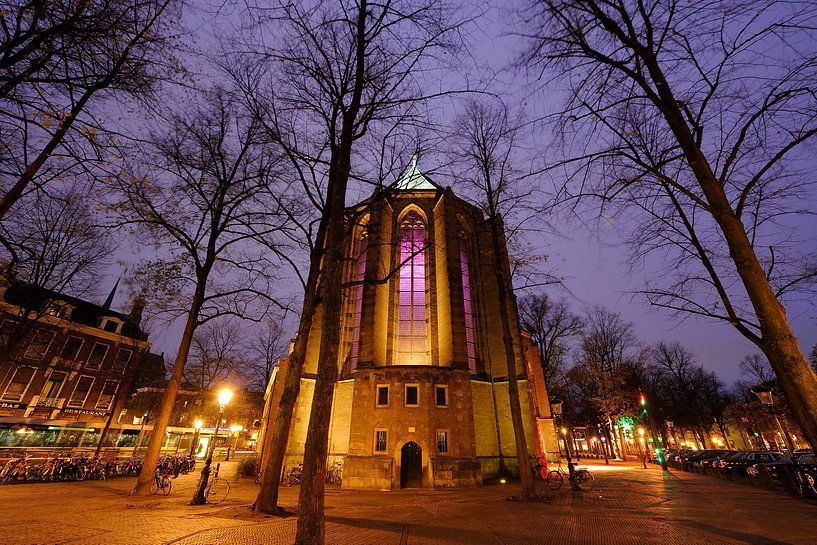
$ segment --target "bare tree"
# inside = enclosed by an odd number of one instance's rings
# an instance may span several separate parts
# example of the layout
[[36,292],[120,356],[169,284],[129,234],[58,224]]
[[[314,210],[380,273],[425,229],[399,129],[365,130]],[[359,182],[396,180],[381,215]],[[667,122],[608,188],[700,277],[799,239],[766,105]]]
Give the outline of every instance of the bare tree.
[[[445,90],[428,90],[417,77],[429,75],[429,65],[442,62],[436,56],[458,38],[459,15],[434,1],[374,4],[365,1],[355,2],[289,4],[283,2],[257,12],[262,35],[275,29],[278,35],[275,49],[264,49],[256,60],[267,72],[237,79],[249,82],[244,88],[269,136],[287,156],[319,216],[310,250],[309,275],[303,279],[305,288],[303,311],[274,425],[265,437],[265,451],[269,453],[255,509],[266,512],[276,511],[278,481],[312,321],[318,303],[321,307],[319,363],[304,457],[304,479],[301,485],[296,543],[324,543],[325,534],[323,511],[328,432],[333,392],[340,363],[340,315],[343,299],[342,281],[346,263],[343,241],[347,231],[346,197],[350,179],[379,184],[383,179],[382,172],[371,173],[370,157],[380,155],[395,126],[417,118],[416,103],[445,94]],[[261,77],[265,96],[251,92],[257,77]]]
[[249,384],[257,391],[263,392],[270,381],[273,371],[279,359],[287,355],[288,345],[288,339],[281,325],[279,317],[274,316],[261,324],[261,329],[257,331],[255,337],[248,343],[248,349],[251,354],[249,364],[250,379]]
[[269,272],[278,270],[280,263],[276,261],[277,235],[285,229],[286,217],[268,200],[270,192],[287,191],[277,180],[277,155],[260,141],[258,124],[223,90],[214,90],[201,97],[203,104],[185,105],[185,112],[171,116],[167,127],[133,155],[130,174],[120,179],[119,190],[122,196],[117,207],[119,225],[133,227],[164,251],[163,256],[141,267],[137,278],[153,290],[150,300],[171,317],[184,316],[185,325],[172,372],[145,459],[143,472],[133,492],[147,495],[196,330],[199,325],[222,315],[262,320],[268,305],[278,304],[270,295],[274,279]]
[[582,322],[580,317],[570,312],[566,301],[553,301],[544,293],[523,297],[518,304],[523,328],[532,334],[532,338],[539,348],[540,360],[548,392],[553,393],[559,378],[564,373],[565,359],[569,351],[567,340],[580,335],[582,331]]
[[750,381],[753,386],[774,383],[775,379],[775,374],[768,361],[762,356],[758,354],[753,354],[745,356],[739,365],[744,377]]
[[535,498],[536,493],[529,461],[518,388],[517,376],[524,367],[521,358],[522,351],[519,342],[519,332],[514,330],[511,320],[519,317],[510,273],[506,274],[508,263],[503,257],[507,255],[504,218],[514,213],[526,196],[521,184],[522,178],[516,164],[518,127],[510,118],[504,104],[473,99],[465,103],[464,111],[455,124],[455,152],[460,158],[456,175],[459,181],[472,189],[477,203],[485,214],[491,236],[491,249],[494,261],[491,268],[496,281],[508,379],[510,410],[514,433],[517,463],[521,479],[523,499]]
[[560,186],[558,200],[575,204],[599,198],[603,209],[616,204],[637,222],[632,240],[635,258],[662,252],[667,274],[643,290],[651,304],[728,323],[765,353],[809,442],[817,444],[817,377],[798,347],[782,301],[813,290],[816,275],[813,241],[799,236],[790,216],[811,212],[800,207],[809,176],[801,169],[817,134],[817,47],[817,7],[784,1],[572,1],[534,0],[524,14],[529,47],[523,62],[540,74],[553,68],[567,89],[567,107],[554,118],[569,152],[559,166],[565,170],[567,182]]
[[154,83],[165,71],[169,62],[168,49],[171,6],[176,0],[94,0],[79,2],[71,0],[7,0],[0,5],[0,152],[0,172],[4,193],[0,202],[0,220],[6,215],[10,208],[33,184],[35,188],[78,174],[98,174],[106,154],[98,149],[110,144],[110,135],[104,135],[96,117],[88,111],[91,104],[125,96],[135,99],[147,99]]
[[250,370],[244,354],[246,350],[241,327],[238,323],[225,318],[219,320],[207,322],[196,330],[193,336],[189,357],[183,373],[183,380],[188,386],[201,390],[208,391],[221,384],[228,382],[235,387],[244,386],[249,379]]

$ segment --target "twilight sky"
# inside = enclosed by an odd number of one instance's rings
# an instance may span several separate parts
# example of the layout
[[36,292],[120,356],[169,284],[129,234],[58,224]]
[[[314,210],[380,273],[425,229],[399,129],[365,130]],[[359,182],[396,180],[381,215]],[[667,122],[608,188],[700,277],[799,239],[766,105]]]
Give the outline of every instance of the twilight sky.
[[[634,324],[636,333],[643,342],[652,343],[662,340],[679,341],[695,353],[703,366],[717,372],[729,386],[739,377],[739,362],[746,355],[755,351],[754,347],[725,323],[708,321],[695,316],[677,317],[664,310],[650,307],[644,299],[632,296],[630,292],[642,286],[645,276],[654,275],[655,271],[631,271],[626,262],[628,249],[621,244],[620,225],[595,223],[589,228],[581,225],[555,223],[558,233],[541,235],[542,252],[549,254],[548,268],[564,279],[565,289],[551,286],[545,290],[554,298],[566,298],[575,312],[581,312],[595,305],[604,305],[619,312]],[[505,2],[492,0],[492,5],[471,35],[474,57],[499,71],[506,67],[520,47],[519,39],[509,35],[510,14],[504,12]],[[559,106],[560,100],[557,91],[532,93],[518,84],[519,76],[506,70],[498,75],[497,82],[511,94],[510,103],[524,103],[532,116],[553,110]],[[231,19],[237,20],[237,15],[221,12],[218,17],[197,9],[195,4],[185,17],[199,47],[216,42],[214,36],[222,32]],[[817,307],[813,301],[803,301],[788,307],[789,317],[803,351],[807,353],[817,342]],[[151,337],[155,351],[174,355],[181,329],[176,327],[156,328]],[[118,256],[121,261],[131,264],[140,257],[130,248],[122,248]],[[817,220],[809,218],[799,227],[806,233],[817,233]],[[123,268],[119,265],[112,267],[108,286],[112,285]],[[114,306],[124,305],[128,299],[125,290],[121,289]],[[210,4],[207,0],[198,0],[198,7]],[[540,134],[541,140],[546,143],[548,134]],[[434,178],[443,185],[449,185],[446,180]],[[534,149],[545,150],[547,146],[543,145]]]

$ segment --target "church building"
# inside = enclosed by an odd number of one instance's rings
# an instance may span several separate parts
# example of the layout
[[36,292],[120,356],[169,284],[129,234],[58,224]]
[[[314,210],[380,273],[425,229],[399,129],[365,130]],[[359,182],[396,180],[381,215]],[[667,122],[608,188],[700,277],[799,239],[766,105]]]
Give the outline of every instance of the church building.
[[[329,439],[329,464],[343,463],[343,488],[390,490],[405,487],[437,488],[481,485],[483,479],[517,474],[515,447],[508,395],[508,378],[490,228],[480,209],[457,197],[449,187],[443,188],[423,174],[413,163],[393,185],[348,209],[347,267],[339,378],[335,387]],[[538,356],[527,334],[520,330],[515,301],[509,301],[511,327],[515,336],[516,372],[529,454],[555,459],[558,455],[557,439]],[[288,468],[302,461],[316,374],[321,333],[319,309],[314,319],[284,464]],[[283,359],[268,391],[268,409],[275,411],[280,397],[288,362]],[[505,249],[499,260],[507,276],[510,272]]]

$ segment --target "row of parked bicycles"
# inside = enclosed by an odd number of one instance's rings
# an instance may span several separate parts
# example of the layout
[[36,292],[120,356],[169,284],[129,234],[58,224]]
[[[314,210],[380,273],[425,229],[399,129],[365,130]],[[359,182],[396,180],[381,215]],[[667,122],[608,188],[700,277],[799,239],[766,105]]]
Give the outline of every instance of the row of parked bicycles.
[[[61,453],[43,458],[24,454],[10,458],[0,470],[0,485],[12,483],[73,481],[83,481],[88,479],[105,480],[122,476],[136,476],[142,471],[142,459],[137,456],[126,459],[104,459],[91,456],[66,454]],[[195,460],[186,456],[168,455],[160,458],[159,467],[162,472],[176,475],[194,470]]]
[[817,498],[817,458],[813,451],[805,449],[794,451],[791,456],[777,451],[738,451],[718,449],[706,450],[669,450],[665,453],[667,461],[675,468],[690,472],[694,472],[734,481],[744,481],[771,489],[780,488],[794,495]]

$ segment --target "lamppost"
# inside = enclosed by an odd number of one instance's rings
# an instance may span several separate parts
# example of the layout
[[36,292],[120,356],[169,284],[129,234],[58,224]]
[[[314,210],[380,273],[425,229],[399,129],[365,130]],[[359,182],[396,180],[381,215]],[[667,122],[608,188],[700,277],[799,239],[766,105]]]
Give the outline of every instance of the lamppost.
[[794,450],[792,441],[787,430],[784,430],[774,408],[774,401],[772,389],[765,387],[757,387],[750,390],[758,399],[762,405],[766,407],[775,420],[778,430],[786,445],[789,455],[793,460],[793,454]]
[[206,503],[206,497],[205,495],[211,469],[212,460],[218,435],[219,428],[224,411],[234,393],[229,388],[223,388],[218,395],[219,409],[214,436],[210,445],[205,463],[202,469],[199,484],[196,493],[191,501],[191,505],[201,505]]
[[229,461],[231,450],[235,451],[236,447],[238,433],[245,429],[240,425],[234,425],[230,427],[231,434],[231,438],[228,442],[228,447],[227,454],[225,458],[225,462]]
[[647,469],[646,460],[645,430],[640,427],[638,428],[640,447],[640,451],[643,467],[643,469]]
[[564,441],[567,462],[569,478],[570,485],[572,489],[576,489],[574,478],[574,465],[572,462],[567,436],[567,429],[562,426],[561,430]]
[[195,450],[197,446],[199,438],[201,427],[202,429],[203,423],[201,419],[197,419],[194,423],[195,432],[191,444],[189,456],[191,458],[193,458],[195,454]]

